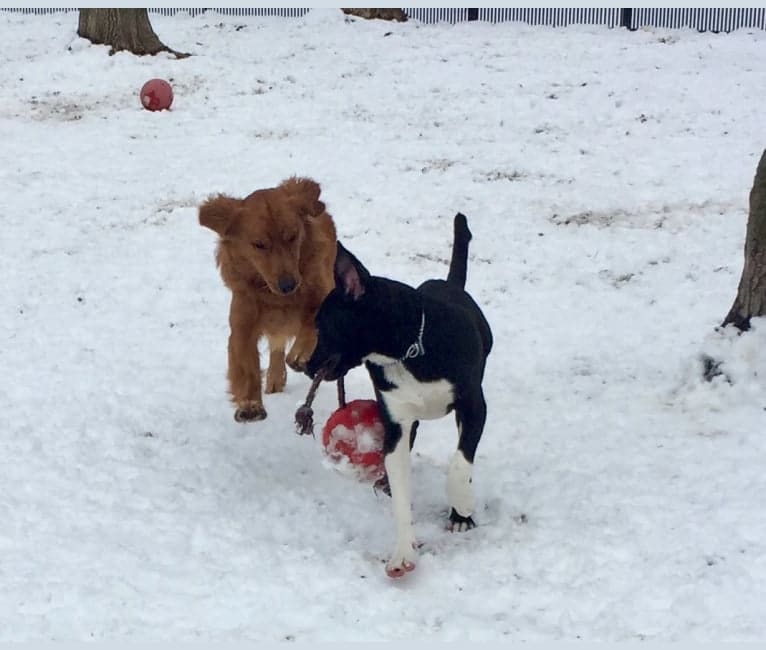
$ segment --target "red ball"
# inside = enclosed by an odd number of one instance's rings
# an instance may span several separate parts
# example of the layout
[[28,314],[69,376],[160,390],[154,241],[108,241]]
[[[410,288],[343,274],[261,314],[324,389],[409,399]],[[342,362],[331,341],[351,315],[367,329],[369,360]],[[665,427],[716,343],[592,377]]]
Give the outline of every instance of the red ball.
[[157,78],[147,81],[142,87],[140,93],[140,99],[143,107],[148,110],[152,111],[165,110],[170,108],[173,100],[173,93],[172,88],[168,82],[162,79]]
[[383,449],[384,429],[380,416],[377,402],[373,400],[354,400],[334,412],[328,419],[323,429],[322,440],[327,457],[336,462],[341,462],[345,459],[355,468],[360,478],[367,480],[377,480],[385,474]]

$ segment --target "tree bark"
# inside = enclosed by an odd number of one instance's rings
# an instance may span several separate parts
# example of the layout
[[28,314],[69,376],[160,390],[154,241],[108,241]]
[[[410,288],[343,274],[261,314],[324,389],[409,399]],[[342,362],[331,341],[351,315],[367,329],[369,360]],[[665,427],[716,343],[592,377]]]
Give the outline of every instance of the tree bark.
[[764,151],[758,165],[750,195],[749,211],[744,254],[745,260],[736,298],[722,325],[734,324],[741,331],[749,330],[751,317],[766,316],[766,151]]
[[79,10],[78,35],[89,40],[95,44],[111,45],[110,56],[118,51],[128,51],[137,55],[154,55],[160,52],[168,52],[179,58],[184,58],[190,56],[171,49],[162,43],[152,28],[149,18],[147,9],[118,9],[112,8],[104,9],[84,8]]
[[401,8],[343,8],[342,11],[346,14],[352,15],[367,19],[374,19],[393,20],[401,22],[407,21],[407,16]]

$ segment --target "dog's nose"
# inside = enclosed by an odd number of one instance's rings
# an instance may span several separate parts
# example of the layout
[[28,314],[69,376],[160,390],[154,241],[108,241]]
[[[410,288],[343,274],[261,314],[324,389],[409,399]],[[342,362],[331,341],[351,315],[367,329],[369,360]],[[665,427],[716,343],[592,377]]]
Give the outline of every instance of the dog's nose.
[[279,278],[278,285],[279,289],[282,293],[286,295],[291,293],[297,288],[297,283],[294,278],[288,276],[284,276]]
[[[317,373],[321,372],[325,381],[336,381],[343,373],[338,372],[341,359],[341,354],[333,354],[326,359],[321,365],[315,363],[314,366],[319,365],[310,376],[313,377]],[[311,359],[309,362],[309,367],[311,367]]]

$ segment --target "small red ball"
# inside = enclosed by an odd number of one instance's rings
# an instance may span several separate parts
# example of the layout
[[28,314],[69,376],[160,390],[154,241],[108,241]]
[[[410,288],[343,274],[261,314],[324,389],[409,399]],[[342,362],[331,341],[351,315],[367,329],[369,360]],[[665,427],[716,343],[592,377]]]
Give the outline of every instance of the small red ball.
[[140,99],[143,107],[148,110],[152,111],[165,110],[170,108],[173,100],[173,90],[169,83],[162,79],[156,78],[148,80],[142,87],[140,93]]
[[354,400],[334,412],[328,419],[323,429],[322,440],[326,454],[332,461],[339,462],[345,459],[358,470],[359,477],[368,480],[377,480],[385,474],[383,449],[384,429],[380,416],[377,402],[373,400]]

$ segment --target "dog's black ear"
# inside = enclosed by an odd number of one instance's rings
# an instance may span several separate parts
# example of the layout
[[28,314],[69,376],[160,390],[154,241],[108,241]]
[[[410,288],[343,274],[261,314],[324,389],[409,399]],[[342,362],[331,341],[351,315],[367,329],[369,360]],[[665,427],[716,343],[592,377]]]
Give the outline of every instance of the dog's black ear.
[[366,268],[338,241],[334,270],[336,289],[350,299],[357,300],[365,294],[370,275]]

